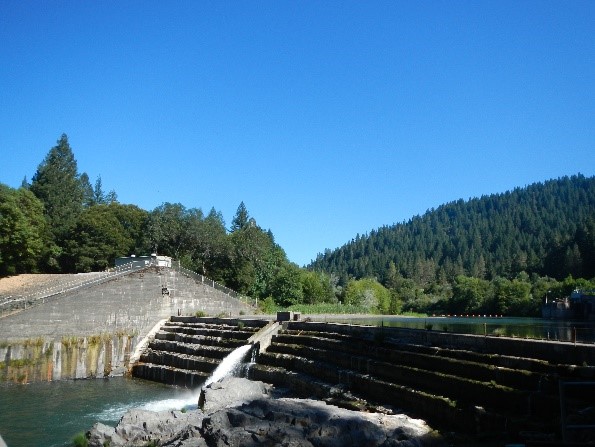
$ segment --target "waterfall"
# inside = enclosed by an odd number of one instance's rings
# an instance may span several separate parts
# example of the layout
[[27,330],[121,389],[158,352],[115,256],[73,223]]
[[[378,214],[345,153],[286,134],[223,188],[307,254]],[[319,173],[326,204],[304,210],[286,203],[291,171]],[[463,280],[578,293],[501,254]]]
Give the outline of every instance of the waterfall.
[[203,388],[210,384],[218,381],[229,375],[240,374],[242,365],[244,359],[253,346],[254,345],[247,344],[239,347],[233,350],[230,354],[226,356],[213,372],[207,379],[203,385]]
[[[141,406],[141,409],[153,411],[173,410],[188,409],[196,409],[201,389],[212,383],[216,382],[227,376],[234,375],[240,375],[244,373],[244,361],[253,347],[253,345],[249,344],[238,347],[226,356],[198,390],[190,391],[184,396],[177,398],[160,400],[148,402]],[[122,414],[127,409],[113,409]],[[254,352],[258,349],[253,349],[251,359],[253,363]]]

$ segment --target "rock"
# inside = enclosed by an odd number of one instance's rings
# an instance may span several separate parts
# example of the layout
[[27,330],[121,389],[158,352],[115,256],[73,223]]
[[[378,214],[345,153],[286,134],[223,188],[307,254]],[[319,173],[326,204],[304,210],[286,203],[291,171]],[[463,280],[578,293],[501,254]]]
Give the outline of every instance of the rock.
[[414,447],[434,445],[442,445],[442,441],[424,421],[413,419],[403,415],[389,415],[377,413],[364,413],[335,407],[316,400],[284,398],[280,399],[259,399],[238,407],[219,410],[203,420],[201,431],[209,446],[247,447],[261,445],[274,445],[298,447],[357,447],[361,446],[376,447]]
[[179,440],[181,443],[171,445],[183,445],[181,442],[186,438],[200,436],[198,429],[201,425],[203,417],[202,413],[195,411],[184,413],[180,411],[167,411],[155,412],[136,409],[127,411],[115,428],[98,423],[86,434],[89,441],[89,447],[103,447],[108,441],[110,447],[133,446],[145,446],[150,442],[158,441],[162,445]]
[[87,434],[90,447],[103,447],[104,443],[112,447],[145,446],[152,442],[165,447],[245,447],[268,446],[301,447],[411,447],[444,446],[442,438],[422,420],[413,419],[401,414],[366,413],[337,407],[318,400],[271,397],[272,387],[260,382],[254,382],[244,379],[230,378],[206,388],[200,398],[205,411],[195,410],[184,413],[177,411],[152,412],[141,410],[132,410],[126,413],[115,428],[98,423]]
[[103,445],[117,446],[124,445],[126,441],[116,433],[115,428],[101,423],[96,423],[90,431],[86,435],[90,446],[105,446]]
[[220,381],[216,382],[201,390],[198,405],[206,414],[222,409],[240,405],[251,401],[255,399],[260,399],[269,394],[272,387],[262,382],[249,380],[244,378],[228,377]]

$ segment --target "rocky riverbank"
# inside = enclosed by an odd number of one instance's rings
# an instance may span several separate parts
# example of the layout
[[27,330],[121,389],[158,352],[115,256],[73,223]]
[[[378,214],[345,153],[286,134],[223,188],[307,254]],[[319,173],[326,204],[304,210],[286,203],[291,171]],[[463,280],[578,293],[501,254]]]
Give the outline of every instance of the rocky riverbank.
[[262,446],[321,447],[400,446],[415,447],[444,445],[440,436],[423,421],[400,414],[367,413],[343,409],[317,400],[280,397],[270,385],[241,378],[227,378],[208,387],[200,394],[200,408],[194,410],[153,412],[141,410],[131,410],[124,415],[115,428],[97,422],[86,435],[91,447],[119,447],[128,446],[217,447],[224,446],[239,447]]

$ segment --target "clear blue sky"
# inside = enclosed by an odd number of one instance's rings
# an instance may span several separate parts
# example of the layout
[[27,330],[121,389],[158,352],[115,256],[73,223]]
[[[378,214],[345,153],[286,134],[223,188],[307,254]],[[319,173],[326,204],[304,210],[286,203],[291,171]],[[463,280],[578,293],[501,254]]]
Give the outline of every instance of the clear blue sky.
[[446,202],[500,192],[565,175],[595,175],[595,1],[278,1],[41,1],[2,0],[0,6],[0,182],[17,188],[25,176],[30,180],[38,166],[62,133],[67,133],[81,172],[87,172],[92,182],[101,174],[104,190],[115,189],[121,203],[132,203],[150,211],[163,202],[181,202],[185,207],[220,210],[229,224],[241,200],[261,227],[271,230],[291,260],[303,266],[326,248],[335,248],[375,228],[406,220]]

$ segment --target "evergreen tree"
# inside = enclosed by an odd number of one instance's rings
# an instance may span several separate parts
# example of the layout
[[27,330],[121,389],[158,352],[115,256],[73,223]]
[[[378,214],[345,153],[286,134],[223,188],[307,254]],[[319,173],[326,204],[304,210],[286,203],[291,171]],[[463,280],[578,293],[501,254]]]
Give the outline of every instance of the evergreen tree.
[[238,207],[235,215],[232,221],[231,226],[231,232],[235,232],[245,228],[249,224],[250,218],[249,214],[243,200]]
[[76,224],[77,220],[83,209],[84,192],[81,183],[76,161],[65,133],[57,142],[56,146],[51,149],[44,160],[39,166],[32,180],[30,189],[44,204],[46,217],[54,239],[58,244],[65,239]]
[[87,173],[83,172],[80,176],[80,181],[83,194],[83,202],[85,209],[96,204],[94,197],[94,193]]
[[95,182],[95,184],[93,190],[93,203],[96,204],[104,204],[107,202],[106,199],[102,186],[102,181],[101,176],[98,176]]

